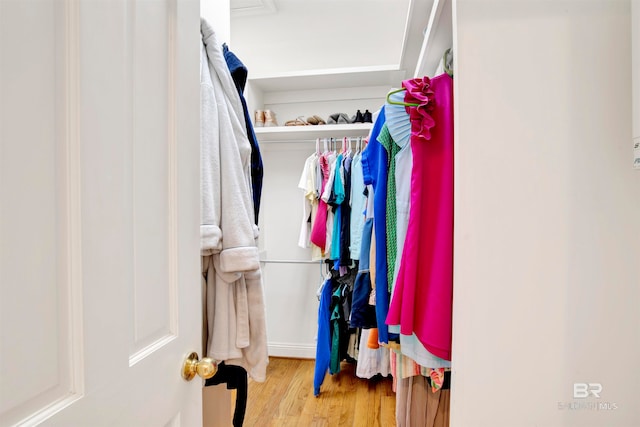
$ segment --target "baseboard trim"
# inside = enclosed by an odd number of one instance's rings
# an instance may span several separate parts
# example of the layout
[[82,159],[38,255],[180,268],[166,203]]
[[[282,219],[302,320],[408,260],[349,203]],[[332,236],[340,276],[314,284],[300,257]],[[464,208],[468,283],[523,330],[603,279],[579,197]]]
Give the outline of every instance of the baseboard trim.
[[272,342],[268,344],[268,350],[269,356],[308,359],[315,359],[316,353],[316,348],[314,344],[278,343]]

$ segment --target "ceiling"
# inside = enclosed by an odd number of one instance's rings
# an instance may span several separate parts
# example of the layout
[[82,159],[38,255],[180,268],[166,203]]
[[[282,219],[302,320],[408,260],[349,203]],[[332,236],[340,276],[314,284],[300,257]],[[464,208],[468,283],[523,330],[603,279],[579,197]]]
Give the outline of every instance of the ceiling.
[[[406,58],[417,56],[432,0],[231,0],[231,30],[230,47],[249,68],[250,75],[261,76],[315,70],[393,66],[408,68],[412,64],[406,64]],[[416,51],[415,55],[406,55],[411,50]]]
[[231,11],[232,17],[246,16],[273,13],[277,10],[273,0],[230,0]]

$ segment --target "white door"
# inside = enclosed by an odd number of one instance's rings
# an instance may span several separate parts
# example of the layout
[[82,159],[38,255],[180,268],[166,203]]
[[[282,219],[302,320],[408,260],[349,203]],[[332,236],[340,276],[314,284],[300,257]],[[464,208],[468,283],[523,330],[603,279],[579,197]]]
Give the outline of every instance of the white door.
[[186,382],[181,377],[181,361],[192,349],[201,354],[201,306],[199,244],[199,5],[198,0],[0,0],[0,411],[0,425],[95,426],[201,426],[201,380]]

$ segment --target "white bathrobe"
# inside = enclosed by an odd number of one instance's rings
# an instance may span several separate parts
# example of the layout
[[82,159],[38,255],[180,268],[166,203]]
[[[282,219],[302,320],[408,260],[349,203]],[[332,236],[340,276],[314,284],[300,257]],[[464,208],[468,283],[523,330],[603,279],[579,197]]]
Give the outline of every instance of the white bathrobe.
[[264,381],[268,362],[264,297],[257,243],[258,229],[254,222],[254,214],[251,190],[250,160],[251,146],[247,136],[242,105],[237,91],[212,28],[205,20],[201,20],[202,45],[201,51],[201,247],[203,278],[206,302],[207,356],[226,363],[243,366],[255,381]]

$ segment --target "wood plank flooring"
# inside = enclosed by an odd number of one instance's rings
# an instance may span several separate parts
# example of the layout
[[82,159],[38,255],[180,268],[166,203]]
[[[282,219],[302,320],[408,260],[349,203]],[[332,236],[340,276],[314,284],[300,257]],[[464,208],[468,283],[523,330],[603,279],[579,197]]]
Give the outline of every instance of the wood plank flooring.
[[267,380],[263,383],[249,382],[247,409],[244,426],[274,427],[285,426],[325,426],[338,427],[381,426],[388,427],[395,426],[395,396],[390,378],[368,380],[355,377],[355,364],[342,362],[340,374],[326,376],[319,395],[316,399],[313,393],[314,360],[289,359],[271,357],[267,372]]

